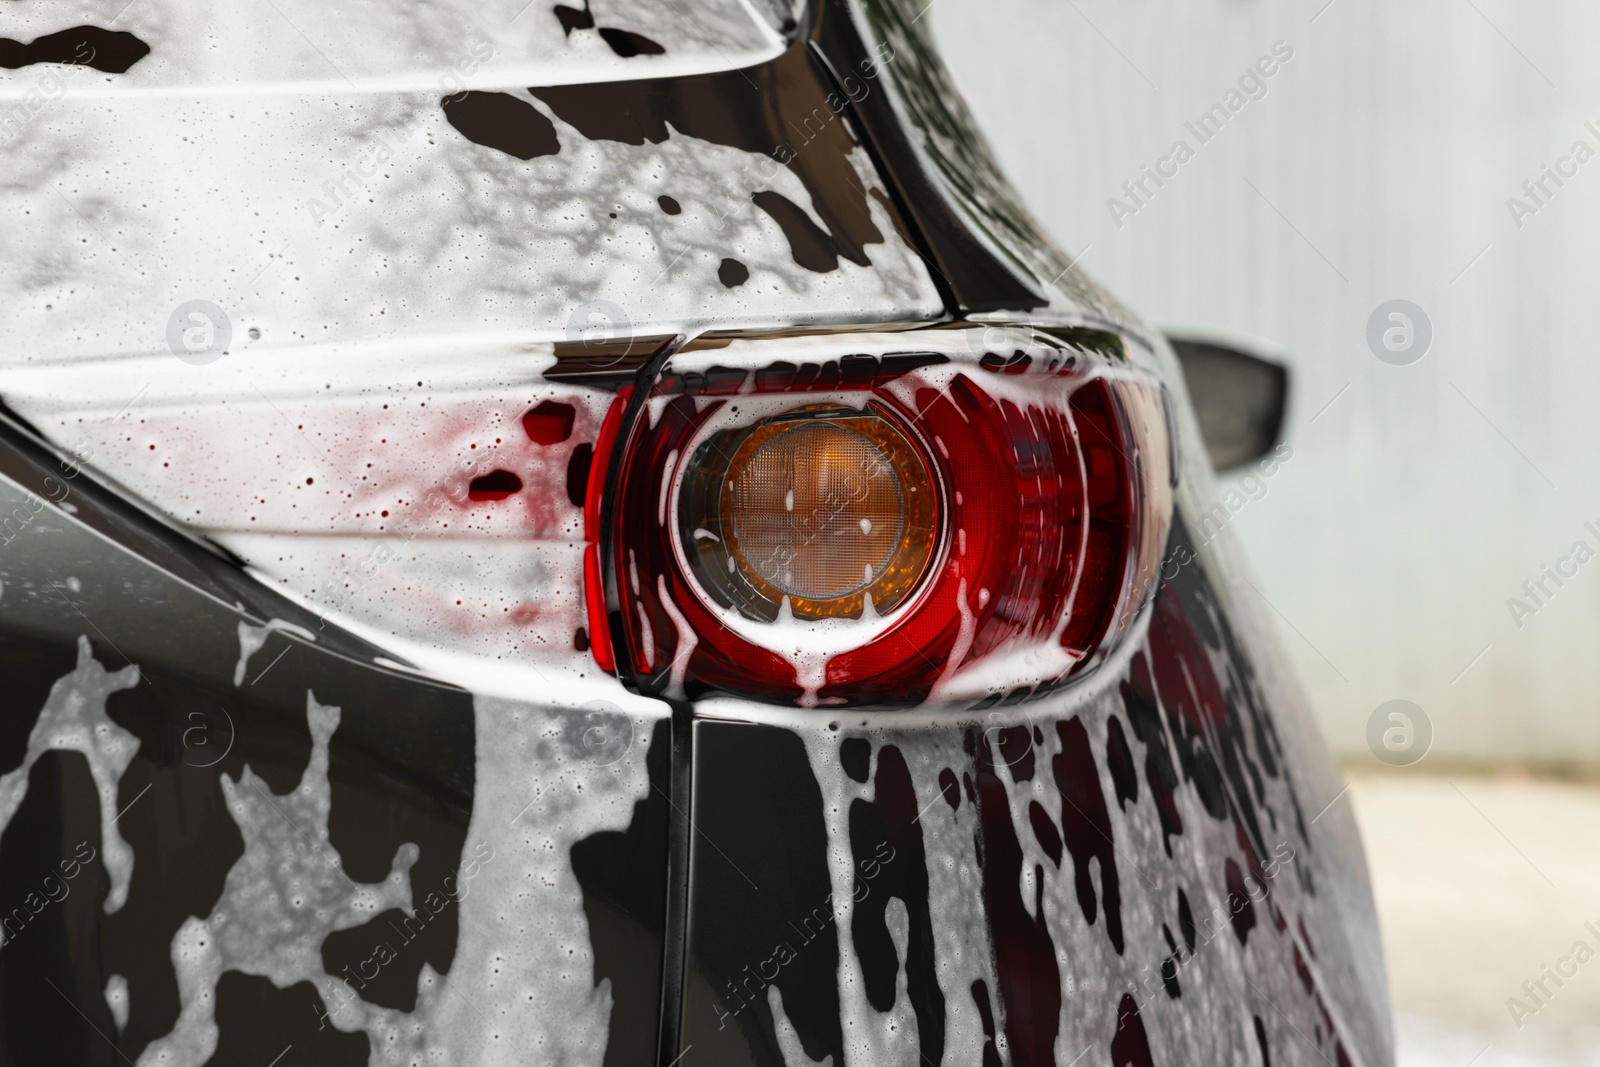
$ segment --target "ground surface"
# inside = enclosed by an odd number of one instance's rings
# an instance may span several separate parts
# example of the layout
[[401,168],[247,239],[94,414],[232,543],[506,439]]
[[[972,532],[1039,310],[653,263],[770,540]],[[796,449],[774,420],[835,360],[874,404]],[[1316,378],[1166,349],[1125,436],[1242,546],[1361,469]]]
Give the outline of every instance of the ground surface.
[[[1380,774],[1352,771],[1350,790],[1340,803],[1353,803],[1365,840],[1383,932],[1397,1025],[1399,1067],[1552,1067],[1556,1065],[1600,1065],[1600,784],[1501,776],[1489,777],[1403,771]],[[1513,1016],[1511,997],[1530,1010]],[[1559,967],[1572,977],[1548,978]],[[1535,982],[1531,998],[1522,983]]]

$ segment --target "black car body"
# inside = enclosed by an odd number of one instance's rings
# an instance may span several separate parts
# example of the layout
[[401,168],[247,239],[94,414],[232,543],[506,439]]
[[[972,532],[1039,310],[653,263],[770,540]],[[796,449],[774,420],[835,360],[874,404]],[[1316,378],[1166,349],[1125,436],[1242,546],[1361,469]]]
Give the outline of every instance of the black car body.
[[[1359,841],[1333,765],[1232,554],[1202,441],[1172,348],[1044,240],[992,161],[927,41],[922,9],[894,0],[823,0],[805,11],[727,3],[333,10],[270,4],[239,15],[146,3],[96,26],[8,23],[9,333],[0,372],[0,680],[0,1063],[781,1065],[1386,1064],[1393,1060],[1381,952]],[[870,457],[826,486],[800,541],[769,495],[835,453]],[[763,522],[734,484],[765,462]],[[830,577],[832,560],[865,558],[863,582]]]

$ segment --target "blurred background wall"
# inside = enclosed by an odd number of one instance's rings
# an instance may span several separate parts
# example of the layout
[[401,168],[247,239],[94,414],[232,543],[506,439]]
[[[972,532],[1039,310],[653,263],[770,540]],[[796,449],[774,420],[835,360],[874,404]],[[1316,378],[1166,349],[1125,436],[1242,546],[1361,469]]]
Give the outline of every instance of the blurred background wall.
[[[1331,741],[1343,757],[1367,758],[1367,720],[1380,703],[1400,697],[1421,706],[1435,729],[1430,764],[1600,770],[1600,558],[1578,563],[1575,542],[1600,553],[1600,92],[1600,4],[1523,0],[934,0],[926,13],[946,60],[1008,171],[1048,230],[1086,269],[1156,324],[1237,332],[1280,349],[1291,367],[1290,460],[1233,522]],[[1419,362],[1390,366],[1368,348],[1368,320],[1381,303],[1411,300],[1431,321],[1432,344]],[[1160,188],[1147,178],[1137,200],[1126,191],[1182,139],[1194,152]],[[1236,98],[1226,95],[1277,44],[1293,56]],[[1246,100],[1204,144],[1189,127],[1214,104]],[[1522,587],[1558,565],[1576,576],[1545,582],[1537,603]],[[1567,171],[1557,186],[1543,168]]]

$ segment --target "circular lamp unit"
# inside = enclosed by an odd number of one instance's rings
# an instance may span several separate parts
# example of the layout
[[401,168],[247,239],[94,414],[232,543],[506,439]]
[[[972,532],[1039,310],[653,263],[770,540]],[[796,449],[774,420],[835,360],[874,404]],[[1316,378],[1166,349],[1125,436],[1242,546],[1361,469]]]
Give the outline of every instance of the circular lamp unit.
[[712,599],[751,618],[772,621],[780,617],[785,599],[794,617],[816,619],[887,613],[903,601],[931,566],[937,548],[939,506],[933,472],[913,440],[890,416],[873,405],[862,411],[823,404],[787,412],[738,429],[713,434],[699,448],[686,469],[679,501],[680,536],[697,577]]

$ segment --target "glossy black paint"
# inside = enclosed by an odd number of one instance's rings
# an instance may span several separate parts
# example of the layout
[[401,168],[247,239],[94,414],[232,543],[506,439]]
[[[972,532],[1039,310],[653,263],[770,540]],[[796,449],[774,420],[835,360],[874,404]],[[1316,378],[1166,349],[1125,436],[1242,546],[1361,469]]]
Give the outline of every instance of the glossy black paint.
[[[828,69],[836,95],[851,101],[851,115],[864,131],[865,140],[881,172],[889,176],[895,198],[912,224],[905,233],[921,251],[951,310],[957,314],[1003,310],[1026,310],[1042,306],[1047,300],[977,237],[945,197],[943,177],[925,165],[913,146],[912,133],[905,128],[884,91],[867,80],[886,64],[898,61],[900,54],[870,46],[855,21],[847,0],[820,0],[815,4],[810,39]],[[907,53],[906,62],[918,63],[918,56]]]
[[[5,1063],[29,1063],[77,1035],[85,1018],[93,1020],[106,1053],[136,1059],[149,1042],[172,1031],[180,1007],[171,951],[173,936],[188,917],[209,915],[244,844],[221,791],[221,775],[238,780],[246,766],[279,796],[297,787],[312,749],[305,712],[308,691],[343,710],[329,749],[329,840],[349,878],[381,882],[397,850],[409,842],[420,848],[409,874],[415,900],[461,865],[474,782],[474,723],[467,694],[336,656],[300,639],[273,634],[252,663],[254,681],[236,689],[231,678],[237,647],[235,612],[114,549],[78,556],[74,573],[84,591],[56,603],[23,600],[7,572],[11,595],[0,609],[8,649],[33,653],[9,658],[6,686],[35,695],[66,672],[56,673],[80,632],[88,629],[93,657],[111,670],[136,662],[140,684],[111,694],[106,705],[110,720],[137,737],[140,748],[117,785],[118,829],[136,858],[125,905],[104,915],[104,877],[82,875],[62,905],[0,948],[0,981],[30,987],[37,973],[71,976],[58,995],[24,1016],[13,1014],[33,997],[5,998]],[[0,866],[30,885],[75,857],[80,841],[101,856],[98,794],[76,752],[47,752],[34,764],[27,799],[0,841]],[[324,968],[337,975],[383,940],[405,947],[374,981],[354,981],[358,996],[409,1011],[423,962],[448,973],[456,947],[456,910],[448,908],[403,943],[393,931],[398,912],[332,935],[323,945]],[[222,1049],[230,1046],[229,1018],[250,1029],[318,992],[247,984],[236,989],[250,1009],[222,1016]],[[110,1021],[103,990],[113,974],[129,982],[129,1017],[120,1035]],[[150,610],[164,614],[184,648],[176,655],[160,628],[135,624]],[[137,604],[109,604],[134,574],[149,585]],[[8,715],[31,725],[41,702],[11,706]],[[281,654],[287,662],[273,670],[260,669]],[[23,901],[0,899],[8,915]]]
[[[1004,731],[991,746],[988,736],[972,728],[965,735],[982,828],[976,854],[982,871],[983,903],[988,921],[1009,1058],[1014,1067],[1052,1067],[1062,994],[1054,940],[1049,933],[1042,908],[1043,879],[1041,871],[1034,875],[1035,899],[1025,902],[1020,884],[1025,853],[1010,815],[1007,777],[1023,781],[1031,779],[1033,754],[1027,731]],[[1012,738],[1009,751],[1004,739]],[[999,766],[994,756],[999,749]]]
[[689,930],[683,963],[685,978],[678,1054],[691,1045],[707,1064],[785,1067],[768,989],[775,989],[807,1057],[844,1062],[837,976],[839,954],[821,794],[802,742],[794,733],[777,727],[703,720],[694,725],[694,831],[689,888]]
[[[0,912],[10,923],[0,958],[0,1062],[17,1065],[68,1063],[105,1066],[117,1061],[116,1051],[94,1032],[111,1030],[111,1018],[90,964],[101,952],[100,905],[110,885],[103,865],[99,800],[86,760],[76,752],[56,752],[37,760],[29,776],[27,794],[0,840]],[[31,907],[29,897],[50,899],[46,879],[56,878],[67,894],[56,903]],[[30,917],[17,924],[19,914]]]
[[553,123],[529,103],[507,93],[473,90],[445,97],[440,102],[449,124],[470,140],[523,160],[559,153],[560,146]]
[[121,74],[150,54],[150,46],[133,33],[90,25],[84,25],[43,35],[27,43],[9,39],[0,39],[0,68],[17,69],[28,65],[45,63],[87,66],[105,73]]
[[305,980],[280,991],[270,979],[228,970],[218,981],[216,995],[216,1018],[220,1035],[216,1050],[206,1062],[206,1067],[227,1067],[260,1059],[263,1051],[278,1047],[280,1055],[293,1051],[321,1067],[364,1067],[369,1061],[371,1042],[365,1033],[346,1033],[318,1024],[324,1010],[321,997],[311,982]]
[[[903,967],[907,983],[907,993],[916,1017],[920,1059],[934,1065],[943,1062],[946,1023],[945,998],[938,984],[930,904],[928,862],[911,775],[901,752],[891,744],[878,750],[873,800],[854,799],[849,812],[850,839],[855,868],[851,941],[861,964],[868,1003],[882,1013],[895,1007],[897,982]],[[900,958],[885,916],[890,902],[896,898],[903,904],[908,922],[906,959]],[[841,748],[863,739],[854,738],[845,740]]]
[[595,985],[609,979],[613,1005],[603,1067],[644,1067],[656,1061],[658,1033],[654,1022],[662,1007],[662,984],[668,854],[672,738],[673,724],[665,719],[654,727],[646,759],[651,791],[635,805],[627,831],[601,831],[574,844],[571,854],[573,871],[582,888],[594,959]]

